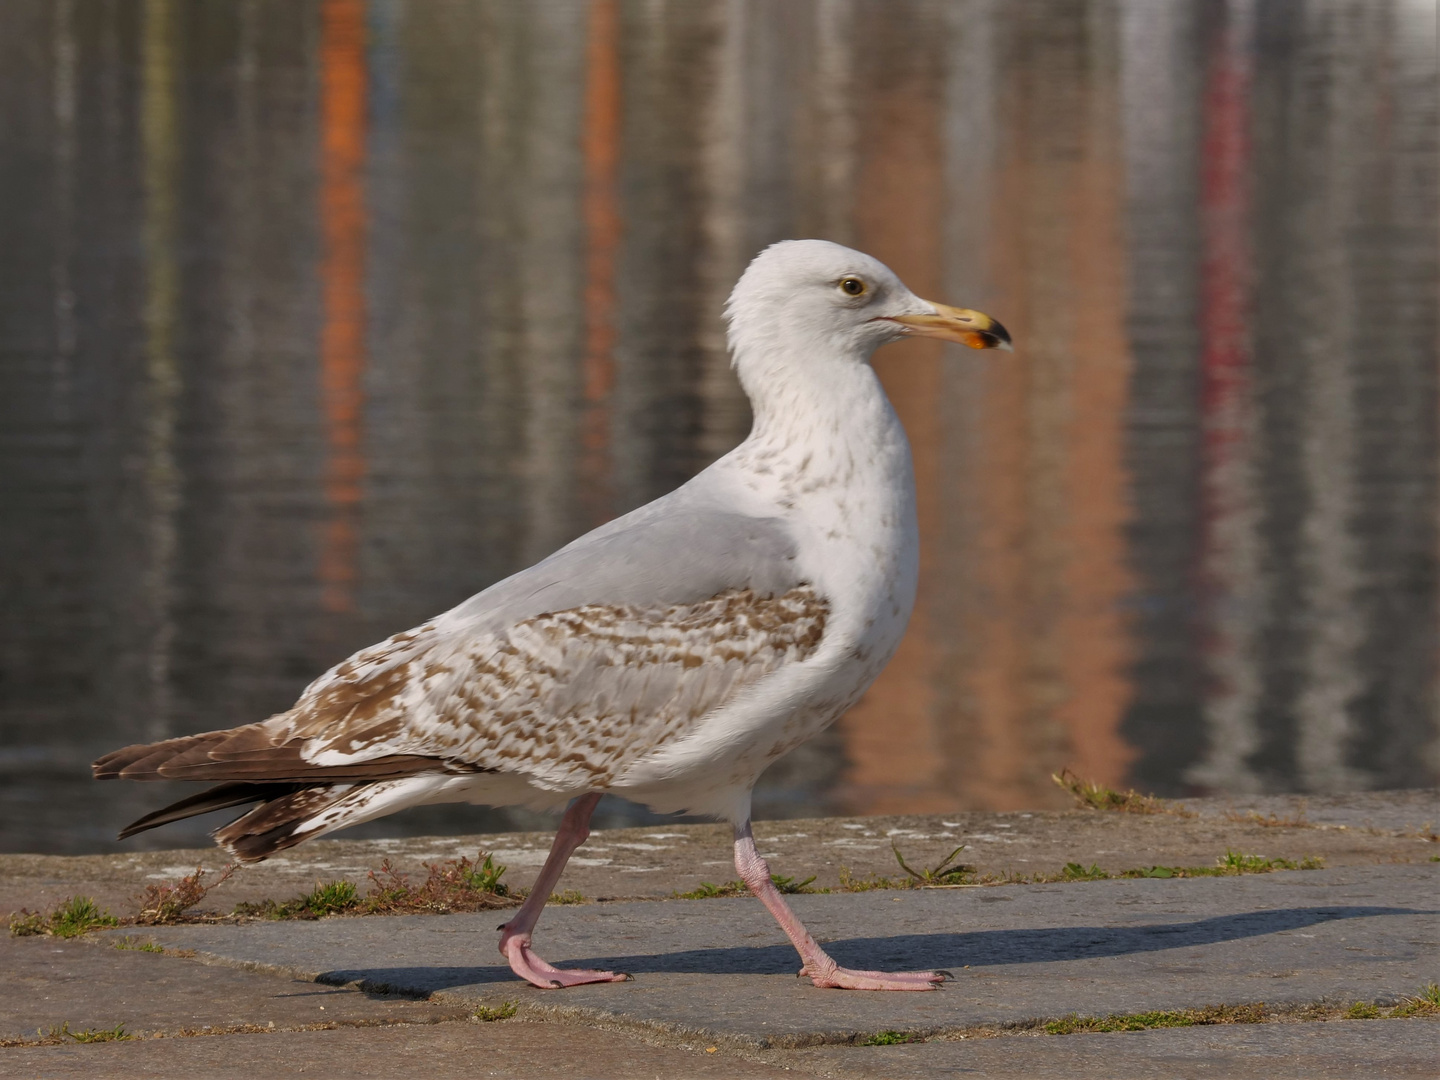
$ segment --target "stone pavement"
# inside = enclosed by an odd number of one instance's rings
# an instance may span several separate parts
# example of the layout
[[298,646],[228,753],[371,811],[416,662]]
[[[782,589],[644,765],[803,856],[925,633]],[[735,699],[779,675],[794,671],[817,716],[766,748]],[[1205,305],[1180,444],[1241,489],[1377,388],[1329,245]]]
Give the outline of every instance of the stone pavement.
[[[494,926],[504,913],[258,922],[120,929],[73,941],[5,938],[0,948],[0,1039],[30,1035],[65,1022],[73,1032],[125,1024],[128,1032],[169,1036],[99,1044],[0,1046],[0,1076],[300,1075],[337,1069],[354,1076],[1032,1076],[1062,1068],[1069,1076],[1437,1077],[1440,1073],[1440,1019],[1294,1021],[1096,1034],[1038,1035],[1027,1023],[1060,1017],[1264,1002],[1274,1007],[1397,1001],[1440,976],[1440,862],[1434,862],[1435,792],[1318,801],[1270,800],[1261,807],[1192,803],[1193,817],[1092,812],[765,823],[777,872],[835,874],[842,857],[854,873],[895,872],[889,832],[914,861],[933,861],[963,840],[968,862],[1051,870],[1068,861],[1123,867],[1209,864],[1227,849],[1294,858],[1324,853],[1329,869],[1219,878],[1147,879],[794,896],[795,907],[843,964],[896,968],[949,967],[957,979],[934,994],[865,994],[818,990],[793,975],[797,960],[768,915],[752,899],[624,900],[549,908],[536,947],[553,962],[617,965],[636,981],[547,993],[523,986],[496,962]],[[622,895],[656,897],[734,875],[700,856],[725,856],[724,840],[705,825],[596,834],[584,891],[639,881]],[[92,895],[147,880],[131,863],[0,856],[5,893],[35,906],[58,886]],[[221,901],[225,906],[265,885],[308,886],[340,862],[376,854],[314,845],[291,854],[309,877],[252,880]],[[451,856],[453,842],[435,838],[388,847],[405,858]],[[855,1045],[882,1032],[924,1037],[906,1045]],[[515,1018],[481,1023],[474,1012],[511,1002]],[[164,852],[161,867],[193,868],[190,859]],[[523,854],[532,843],[514,835],[494,839]],[[167,951],[135,951],[143,940]]]

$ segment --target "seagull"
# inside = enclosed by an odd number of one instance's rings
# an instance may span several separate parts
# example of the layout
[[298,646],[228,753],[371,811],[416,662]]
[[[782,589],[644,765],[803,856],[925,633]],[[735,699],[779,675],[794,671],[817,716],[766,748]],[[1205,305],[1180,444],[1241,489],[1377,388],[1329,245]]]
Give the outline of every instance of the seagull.
[[814,941],[777,888],[751,834],[751,791],[767,765],[824,729],[854,704],[888,662],[902,638],[916,595],[919,559],[913,467],[907,437],[869,361],[876,347],[910,336],[934,337],[980,349],[1010,349],[1007,330],[983,313],[918,299],[887,266],[866,254],[820,239],[776,242],[752,259],[724,311],[733,366],[753,408],[753,429],[740,445],[675,491],[589,532],[543,560],[424,623],[352,655],[311,683],[291,709],[256,723],[119,749],[93,763],[95,778],[208,780],[218,785],[135,821],[119,837],[217,809],[258,804],[213,834],[218,844],[242,862],[255,862],[309,839],[415,805],[448,802],[566,809],[547,860],[515,916],[501,927],[500,950],[515,974],[541,989],[626,980],[624,972],[558,969],[534,953],[532,933],[602,794],[609,792],[665,813],[687,811],[732,823],[736,871],[783,928],[815,986],[873,990],[935,990],[949,973],[934,971],[891,973],[843,969]]

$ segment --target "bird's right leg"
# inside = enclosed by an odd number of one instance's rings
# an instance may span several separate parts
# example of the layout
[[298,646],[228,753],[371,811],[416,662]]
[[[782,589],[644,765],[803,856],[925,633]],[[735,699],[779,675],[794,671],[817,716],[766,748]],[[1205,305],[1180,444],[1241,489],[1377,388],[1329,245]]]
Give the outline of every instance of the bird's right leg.
[[503,931],[498,948],[516,974],[539,988],[560,988],[588,983],[627,981],[631,976],[610,971],[563,969],[556,968],[534,954],[531,948],[532,933],[542,911],[572,854],[588,837],[590,818],[601,796],[597,793],[589,793],[576,799],[567,809],[544,866],[521,907],[510,921],[499,928]]
[[799,974],[810,977],[816,987],[873,990],[927,991],[935,989],[950,975],[942,971],[899,972],[895,973],[841,968],[811,936],[772,881],[768,865],[755,846],[750,823],[747,819],[743,824],[735,827],[735,861],[738,872],[752,892],[770,911],[800,954],[803,963]]

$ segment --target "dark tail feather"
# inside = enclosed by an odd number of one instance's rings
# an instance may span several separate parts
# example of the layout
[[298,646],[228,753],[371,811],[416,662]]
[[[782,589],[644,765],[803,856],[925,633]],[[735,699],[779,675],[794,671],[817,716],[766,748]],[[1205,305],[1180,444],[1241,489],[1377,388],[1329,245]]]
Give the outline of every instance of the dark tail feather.
[[265,802],[283,797],[304,789],[306,785],[294,783],[259,783],[239,781],[220,784],[146,815],[127,826],[118,835],[118,839],[126,839],[141,832],[173,822],[212,811],[257,802]]
[[218,843],[242,862],[257,862],[281,850],[292,847],[313,836],[343,825],[344,821],[316,829],[315,825],[303,832],[297,831],[318,814],[356,793],[357,786],[365,789],[369,785],[335,784],[303,786],[269,800],[212,834]]

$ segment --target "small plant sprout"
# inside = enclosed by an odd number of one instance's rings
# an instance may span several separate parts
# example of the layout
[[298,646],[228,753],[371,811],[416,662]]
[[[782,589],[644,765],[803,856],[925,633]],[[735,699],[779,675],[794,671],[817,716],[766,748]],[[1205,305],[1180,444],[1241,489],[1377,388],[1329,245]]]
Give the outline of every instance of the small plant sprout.
[[1121,792],[1100,784],[1080,778],[1066,768],[1057,774],[1052,774],[1052,781],[1075,798],[1080,807],[1087,808],[1145,814],[1170,814],[1185,817],[1194,817],[1194,813],[1179,805],[1157,797],[1140,793],[1132,789]]
[[[461,870],[461,873],[472,890],[484,893],[491,893],[498,896],[508,896],[508,887],[500,880],[508,868],[506,866],[494,866],[492,854],[484,854],[484,858],[478,864]],[[481,853],[477,853],[477,858]]]
[[359,901],[357,886],[348,880],[337,880],[325,884],[317,883],[313,890],[301,898],[306,908],[317,917],[344,912],[355,906]]
[[137,939],[132,936],[128,935],[113,943],[116,949],[124,951],[136,951],[156,953],[162,953],[166,950],[154,941]]
[[236,915],[278,920],[291,919],[307,920],[342,914],[399,914],[464,912],[509,907],[519,902],[500,879],[507,867],[495,865],[491,856],[480,854],[475,861],[463,857],[440,864],[426,864],[428,877],[416,886],[386,858],[378,869],[369,871],[370,889],[362,899],[354,882],[342,880],[317,885],[311,892],[287,901],[266,900],[258,903],[242,903],[235,908]]
[[[673,892],[672,897],[678,899],[707,899],[727,897],[748,896],[750,892],[749,887],[741,880],[736,879],[720,884],[702,881],[696,889],[685,892]],[[780,893],[791,894],[826,892],[830,890],[812,888],[811,885],[816,879],[814,875],[796,883],[793,876],[784,876],[771,873],[771,881]]]
[[512,1000],[507,1000],[496,1006],[478,1006],[474,1014],[475,1019],[484,1022],[492,1022],[506,1020],[514,1017],[517,1013],[518,1003]]
[[907,864],[893,837],[891,841],[892,850],[899,865],[908,875],[922,886],[946,885],[960,883],[964,876],[975,873],[976,867],[954,862],[966,845],[958,846],[944,859],[931,868],[918,872]]
[[41,1043],[55,1044],[63,1042],[67,1039],[80,1043],[96,1043],[114,1041],[128,1041],[134,1037],[125,1031],[125,1024],[117,1024],[111,1029],[89,1029],[81,1031],[72,1031],[67,1020],[60,1025],[45,1029],[39,1033]]
[[202,883],[207,871],[198,866],[192,874],[183,877],[174,883],[167,882],[149,885],[138,898],[142,907],[135,920],[137,925],[164,925],[179,921],[184,914],[201,901],[215,888],[229,879],[238,870],[238,864],[228,864],[209,885]]
[[858,1044],[862,1046],[883,1046],[904,1044],[919,1041],[923,1041],[920,1036],[913,1033],[891,1030],[884,1030],[864,1038]]

